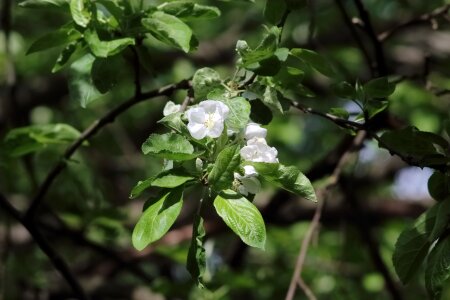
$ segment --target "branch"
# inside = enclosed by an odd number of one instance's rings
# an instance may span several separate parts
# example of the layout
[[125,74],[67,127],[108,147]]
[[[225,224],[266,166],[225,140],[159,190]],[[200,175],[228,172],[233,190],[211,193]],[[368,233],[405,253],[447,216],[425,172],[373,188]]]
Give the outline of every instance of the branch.
[[423,23],[427,23],[431,22],[436,18],[444,15],[448,13],[450,9],[450,4],[448,4],[431,11],[433,12],[423,14],[415,18],[405,22],[397,25],[394,27],[383,32],[378,35],[378,40],[383,42],[393,37],[393,36],[401,31],[413,26],[419,25]]
[[341,185],[346,195],[347,200],[352,206],[354,215],[351,219],[355,220],[356,226],[360,234],[362,241],[368,246],[369,254],[376,268],[383,277],[386,284],[387,288],[391,295],[392,299],[397,300],[401,300],[402,297],[398,289],[397,284],[393,278],[380,253],[379,248],[370,228],[370,224],[366,218],[366,213],[362,208],[358,200],[355,196],[354,189],[350,180],[343,180]]
[[330,121],[334,123],[340,127],[347,129],[353,129],[355,130],[364,129],[365,125],[363,124],[348,120],[337,117],[333,115],[327,113],[323,113],[312,108],[306,106],[300,103],[293,103],[292,105],[307,114],[310,114],[317,115]]
[[372,62],[372,58],[371,58],[369,53],[354,27],[350,17],[347,12],[343,4],[342,5],[342,0],[335,0],[336,3],[340,11],[342,17],[346,25],[362,53],[365,59],[367,64],[371,71],[373,77],[375,76],[375,72],[374,65]]
[[42,234],[38,230],[36,226],[31,219],[27,219],[23,217],[19,211],[13,207],[3,194],[0,194],[0,207],[8,213],[25,227],[41,250],[45,253],[54,267],[66,281],[72,289],[76,297],[81,300],[88,300],[89,298],[74,275],[71,271],[67,264],[59,254],[52,248],[50,244]]
[[80,137],[76,140],[68,147],[59,161],[48,174],[38,191],[27,211],[25,215],[25,219],[32,219],[35,215],[44,198],[52,184],[61,172],[65,169],[67,162],[76,151],[83,143],[94,135],[102,128],[115,120],[115,118],[133,106],[148,99],[154,98],[160,96],[166,96],[179,89],[185,89],[189,88],[191,84],[189,80],[183,80],[178,83],[168,85],[164,87],[145,93],[143,93],[126,101],[109,111],[102,117],[93,122],[88,128],[84,130]]
[[319,196],[319,201],[310,225],[304,239],[303,239],[296,263],[294,272],[292,277],[287,295],[285,299],[290,300],[294,299],[297,283],[302,287],[302,288],[309,299],[312,300],[317,299],[301,277],[301,273],[303,268],[309,246],[312,240],[313,235],[319,225],[319,223],[323,207],[330,189],[336,185],[342,172],[343,168],[348,161],[352,152],[359,149],[363,143],[367,135],[366,131],[360,130],[356,136],[348,149],[343,154],[329,179],[328,183],[318,192]]
[[364,27],[372,43],[374,51],[376,63],[376,67],[379,76],[384,76],[388,74],[388,69],[386,63],[383,47],[376,33],[372,24],[370,16],[368,12],[365,8],[361,0],[354,0],[355,5],[359,13],[360,17],[364,23]]

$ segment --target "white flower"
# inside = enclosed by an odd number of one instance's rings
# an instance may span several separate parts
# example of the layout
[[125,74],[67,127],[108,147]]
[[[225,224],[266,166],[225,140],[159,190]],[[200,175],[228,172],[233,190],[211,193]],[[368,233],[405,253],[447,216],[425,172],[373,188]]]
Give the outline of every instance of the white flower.
[[259,124],[255,123],[250,123],[246,125],[245,132],[244,132],[246,141],[247,140],[250,140],[254,138],[260,138],[265,139],[265,138],[267,134],[267,129],[261,127]]
[[180,111],[181,107],[182,106],[171,101],[168,101],[165,106],[163,110],[163,114],[164,116],[168,116],[169,115]]
[[257,176],[258,174],[254,167],[250,165],[246,165],[242,168],[244,168],[244,175],[248,177]]
[[254,138],[248,141],[247,146],[245,146],[240,150],[240,154],[243,159],[247,161],[257,162],[276,163],[278,162],[277,156],[278,152],[275,148],[267,145],[265,139],[261,138]]
[[261,189],[261,185],[258,179],[257,178],[258,173],[256,171],[253,166],[244,166],[244,174],[243,176],[238,173],[234,172],[234,185],[240,194],[247,196],[248,194],[249,193],[254,194],[258,193]]
[[191,135],[196,139],[202,139],[206,136],[213,138],[218,138],[221,134],[224,128],[224,122],[227,117],[229,112],[229,108],[223,103],[219,101],[211,100],[205,100],[196,107],[189,109],[186,113],[189,122],[187,127]]

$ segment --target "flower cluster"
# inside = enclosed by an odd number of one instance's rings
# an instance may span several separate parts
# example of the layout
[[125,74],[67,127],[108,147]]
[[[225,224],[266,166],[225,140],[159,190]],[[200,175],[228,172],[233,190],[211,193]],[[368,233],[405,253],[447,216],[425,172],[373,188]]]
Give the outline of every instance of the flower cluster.
[[[229,107],[220,101],[210,100],[206,100],[199,103],[198,105],[187,110],[185,114],[188,121],[187,128],[189,132],[194,139],[200,140],[206,137],[215,138],[220,137],[226,125],[224,125],[229,113]],[[268,146],[266,140],[267,130],[256,123],[251,122],[246,125],[243,134],[247,144],[240,150],[240,155],[245,162],[255,162],[278,163],[277,154],[277,150],[273,147]],[[233,185],[234,189],[243,195],[256,194],[261,189],[261,185],[258,179],[258,174],[253,166],[249,165],[243,165],[243,175],[239,173],[235,172]],[[169,102],[164,109],[164,115],[178,112],[179,108],[173,102]]]
[[254,123],[249,123],[245,130],[245,138],[247,141],[247,145],[242,148],[240,152],[242,158],[247,161],[255,162],[278,163],[277,154],[278,156],[278,151],[273,147],[268,146],[265,139],[267,134],[267,129],[263,128],[258,124]]

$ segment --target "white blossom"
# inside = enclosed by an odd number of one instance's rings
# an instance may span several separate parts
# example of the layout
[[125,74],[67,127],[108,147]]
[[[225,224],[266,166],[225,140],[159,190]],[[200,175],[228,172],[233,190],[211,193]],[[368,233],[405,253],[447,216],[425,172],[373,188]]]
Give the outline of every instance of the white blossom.
[[203,166],[203,162],[200,158],[196,158],[195,163],[196,170],[200,172],[201,170],[202,172]]
[[240,150],[240,154],[243,159],[247,161],[256,162],[277,163],[278,161],[277,157],[278,151],[273,147],[268,146],[264,138],[253,138],[246,143],[248,144]]
[[169,115],[180,111],[181,107],[182,106],[171,101],[168,101],[165,106],[163,110],[163,114],[164,116],[168,116]]
[[202,139],[207,136],[213,138],[217,138],[221,135],[224,128],[224,122],[227,117],[229,112],[229,108],[223,103],[219,101],[211,100],[206,100],[202,102],[196,107],[190,109],[186,113],[187,117],[189,121],[187,127],[191,135],[196,139]]
[[267,134],[267,129],[260,127],[262,126],[256,123],[248,123],[245,129],[244,135],[246,140],[250,140],[254,138],[260,138],[265,139]]
[[253,166],[244,166],[244,175],[235,172],[234,175],[234,185],[238,192],[246,197],[249,193],[254,194],[258,193],[261,189],[261,185],[258,179],[257,178],[258,173],[256,171]]

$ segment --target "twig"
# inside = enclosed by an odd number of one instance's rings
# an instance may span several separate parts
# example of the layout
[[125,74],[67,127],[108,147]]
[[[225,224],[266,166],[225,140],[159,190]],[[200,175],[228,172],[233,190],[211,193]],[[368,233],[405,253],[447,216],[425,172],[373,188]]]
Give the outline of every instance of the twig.
[[433,12],[423,14],[417,17],[410,20],[397,25],[394,27],[383,32],[378,35],[378,39],[382,42],[386,41],[401,31],[413,26],[422,24],[423,23],[427,23],[438,17],[442,16],[448,13],[450,9],[450,3],[441,7],[439,7],[432,11]]
[[319,224],[320,219],[323,207],[326,200],[326,197],[330,189],[336,185],[339,180],[342,171],[350,156],[351,152],[358,149],[364,141],[367,135],[366,131],[360,130],[356,136],[347,151],[343,153],[327,184],[318,192],[319,198],[315,212],[307,232],[302,242],[297,259],[294,271],[285,300],[292,300],[295,294],[297,284],[298,283],[310,300],[317,299],[303,280],[300,281],[302,271],[308,249],[315,231]]
[[102,128],[115,120],[115,118],[133,106],[148,99],[154,98],[160,96],[166,96],[179,89],[188,89],[191,85],[190,80],[183,80],[178,83],[168,85],[164,87],[145,93],[140,94],[138,97],[134,97],[126,101],[109,111],[102,117],[93,122],[88,128],[84,130],[80,137],[76,140],[68,147],[59,161],[48,174],[46,178],[40,187],[36,195],[33,199],[25,215],[25,219],[32,219],[35,215],[46,194],[54,181],[63,170],[65,169],[67,162],[76,151],[83,143],[94,135]]
[[321,116],[321,117],[326,119],[334,123],[340,127],[348,129],[352,129],[356,130],[360,129],[364,129],[365,125],[364,124],[340,118],[330,114],[321,112],[313,109],[309,107],[307,107],[300,103],[293,103],[292,105],[300,110],[305,113],[310,114]]
[[369,68],[370,68],[372,75],[372,77],[375,77],[375,67],[373,63],[372,64],[372,59],[369,53],[354,27],[350,17],[347,12],[343,4],[342,5],[342,0],[335,0],[336,3],[340,11],[342,17],[346,25],[362,53]]
[[382,43],[380,42],[372,24],[370,16],[368,12],[365,8],[361,0],[354,0],[354,3],[359,13],[360,17],[364,23],[364,27],[372,43],[374,51],[376,63],[376,68],[378,72],[377,76],[385,76],[388,74],[388,70],[386,62]]
[[71,271],[67,264],[59,254],[52,248],[50,244],[46,239],[40,232],[35,225],[32,220],[24,218],[18,210],[12,206],[3,194],[0,194],[0,207],[8,213],[25,227],[41,250],[46,254],[52,264],[55,268],[61,275],[66,281],[72,289],[76,297],[81,300],[88,300],[89,298],[74,275]]

